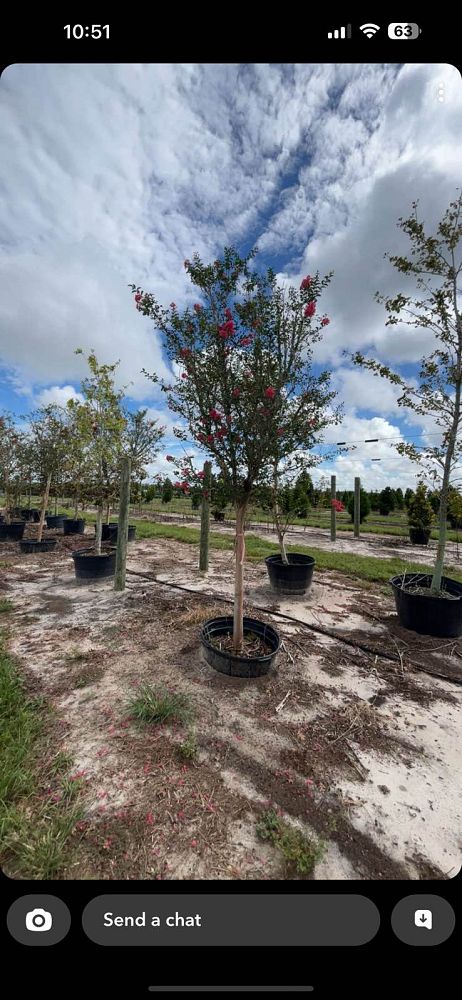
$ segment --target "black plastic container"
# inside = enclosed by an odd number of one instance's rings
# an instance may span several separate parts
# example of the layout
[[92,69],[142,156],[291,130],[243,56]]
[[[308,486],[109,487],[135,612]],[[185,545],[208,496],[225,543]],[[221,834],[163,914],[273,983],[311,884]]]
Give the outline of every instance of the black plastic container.
[[24,520],[20,521],[15,521],[9,524],[3,523],[0,524],[0,541],[18,541],[22,539],[24,532],[26,522]]
[[77,550],[72,553],[72,557],[74,561],[76,578],[83,581],[98,580],[112,577],[115,571],[116,555],[115,550],[109,550],[100,554],[95,554],[93,549],[86,548]]
[[272,588],[279,593],[285,593],[291,595],[304,595],[311,585],[315,563],[314,557],[296,553],[288,553],[289,564],[285,565],[280,554],[271,555],[265,559],[269,577]]
[[[402,588],[403,575],[392,578],[389,582],[394,592],[396,608],[400,624],[405,628],[421,634],[440,637],[458,637],[462,635],[462,584],[447,577],[442,577],[442,587],[458,599],[454,600],[411,593]],[[425,574],[412,574],[413,584],[423,587],[430,587],[432,576]],[[408,583],[410,579],[408,574]]]
[[66,518],[63,523],[63,531],[64,535],[79,534],[84,534],[85,530],[85,526],[86,522],[85,519]]
[[415,545],[428,545],[431,533],[431,529],[425,529],[414,527],[409,527],[409,535],[411,543]]
[[20,551],[26,554],[30,554],[51,551],[55,549],[57,542],[57,538],[52,538],[48,539],[45,539],[41,541],[33,540],[20,540]]
[[210,640],[233,633],[233,619],[230,615],[211,619],[205,622],[201,632],[201,641],[206,661],[217,671],[228,675],[248,678],[262,676],[268,672],[274,661],[280,646],[280,637],[273,627],[255,619],[244,617],[244,632],[251,632],[264,640],[271,647],[271,653],[261,657],[248,658],[233,654],[229,651],[220,651]]
[[26,520],[26,521],[38,523],[40,519],[40,510],[36,508],[22,508],[20,517]]
[[68,517],[65,515],[49,515],[46,517],[47,527],[51,529],[62,529],[65,521]]
[[[118,536],[118,522],[111,522],[108,524],[102,524],[102,540],[105,541],[109,540],[116,544]],[[136,525],[128,525],[128,541],[133,541],[136,536]]]

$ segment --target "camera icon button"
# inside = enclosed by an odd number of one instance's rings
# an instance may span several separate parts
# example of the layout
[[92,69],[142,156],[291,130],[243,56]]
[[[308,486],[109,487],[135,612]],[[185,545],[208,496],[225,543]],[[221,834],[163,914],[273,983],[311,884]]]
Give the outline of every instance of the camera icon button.
[[22,944],[30,946],[48,946],[56,944],[66,936],[71,924],[71,915],[67,906],[57,897],[48,894],[38,895],[33,894],[20,897],[10,907],[7,914],[7,923],[8,929],[13,938]]

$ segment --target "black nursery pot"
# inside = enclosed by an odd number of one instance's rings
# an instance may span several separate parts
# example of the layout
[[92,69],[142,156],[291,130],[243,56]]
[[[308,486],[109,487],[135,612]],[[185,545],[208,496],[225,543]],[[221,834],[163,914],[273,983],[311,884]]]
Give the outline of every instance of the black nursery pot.
[[281,555],[277,554],[269,556],[265,560],[272,588],[277,592],[292,595],[303,595],[311,585],[315,563],[314,558],[303,554],[291,553],[287,557],[289,561],[288,566],[283,563]]
[[21,521],[17,521],[10,524],[0,523],[0,541],[17,541],[23,538],[25,526],[25,520]]
[[[401,575],[393,578],[389,581],[394,593],[396,608],[400,624],[405,628],[421,634],[440,637],[458,637],[462,635],[462,584],[447,577],[442,577],[442,588],[458,599],[454,600],[410,593],[401,587],[403,579]],[[432,576],[425,574],[413,574],[413,583],[421,587],[430,587]]]
[[41,552],[48,552],[55,549],[57,542],[57,538],[52,538],[48,539],[45,539],[41,541],[33,540],[20,540],[20,549],[22,553],[29,554]]
[[114,575],[116,559],[116,552],[111,550],[100,554],[95,554],[93,549],[86,548],[76,550],[71,554],[74,561],[76,579],[85,581],[106,579]]
[[417,545],[428,545],[431,533],[431,529],[425,529],[414,527],[409,527],[409,534],[411,543]]
[[79,534],[84,534],[86,521],[83,519],[65,518],[63,525],[63,531],[64,535]]
[[217,671],[228,675],[248,678],[262,676],[268,672],[274,661],[280,646],[280,637],[273,627],[253,618],[244,617],[244,632],[251,632],[264,640],[272,651],[264,656],[248,658],[233,654],[229,651],[221,651],[212,643],[211,639],[217,640],[221,636],[226,636],[232,633],[233,627],[233,619],[230,615],[211,619],[205,622],[201,632],[201,641],[206,661]]
[[[109,540],[115,543],[117,542],[118,534],[118,522],[111,522],[108,524],[102,524],[102,541]],[[128,541],[133,541],[136,536],[136,525],[128,525]]]
[[58,529],[63,528],[64,522],[66,519],[66,515],[49,515],[46,517],[47,527],[51,529]]

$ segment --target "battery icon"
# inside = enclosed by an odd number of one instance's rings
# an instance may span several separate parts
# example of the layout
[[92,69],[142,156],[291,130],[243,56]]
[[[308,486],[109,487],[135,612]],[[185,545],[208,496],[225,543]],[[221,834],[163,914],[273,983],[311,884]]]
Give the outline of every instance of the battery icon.
[[416,39],[422,31],[418,24],[414,23],[392,23],[388,25],[388,38],[395,40],[407,40]]

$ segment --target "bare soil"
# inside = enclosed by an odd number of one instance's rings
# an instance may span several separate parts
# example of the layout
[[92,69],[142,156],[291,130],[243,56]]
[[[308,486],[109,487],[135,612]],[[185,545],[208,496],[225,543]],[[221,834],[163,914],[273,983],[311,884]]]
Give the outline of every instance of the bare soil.
[[[60,537],[55,552],[21,556],[15,543],[0,544],[0,587],[15,607],[8,617],[10,647],[22,663],[30,685],[50,699],[62,730],[61,749],[73,755],[72,777],[84,777],[84,816],[73,834],[72,859],[61,879],[284,879],[289,875],[277,850],[255,836],[259,815],[271,804],[287,822],[326,842],[326,855],[317,865],[312,879],[421,879],[453,877],[461,867],[462,817],[459,759],[462,689],[462,643],[415,635],[398,627],[393,600],[371,585],[365,589],[337,574],[316,573],[308,596],[283,599],[271,592],[264,563],[246,566],[246,612],[275,626],[284,640],[274,669],[266,676],[250,680],[225,676],[212,670],[202,656],[199,634],[204,619],[230,612],[232,552],[212,551],[209,575],[198,572],[196,547],[171,540],[151,539],[130,543],[128,587],[121,595],[106,581],[88,586],[76,583],[70,552],[86,543],[82,536]],[[129,714],[127,703],[142,681],[187,695],[194,713],[193,735],[185,724],[140,725]],[[192,734],[198,748],[195,757],[187,759],[182,748]],[[273,616],[275,611],[297,618],[297,623]],[[311,631],[310,624],[333,634]]]

